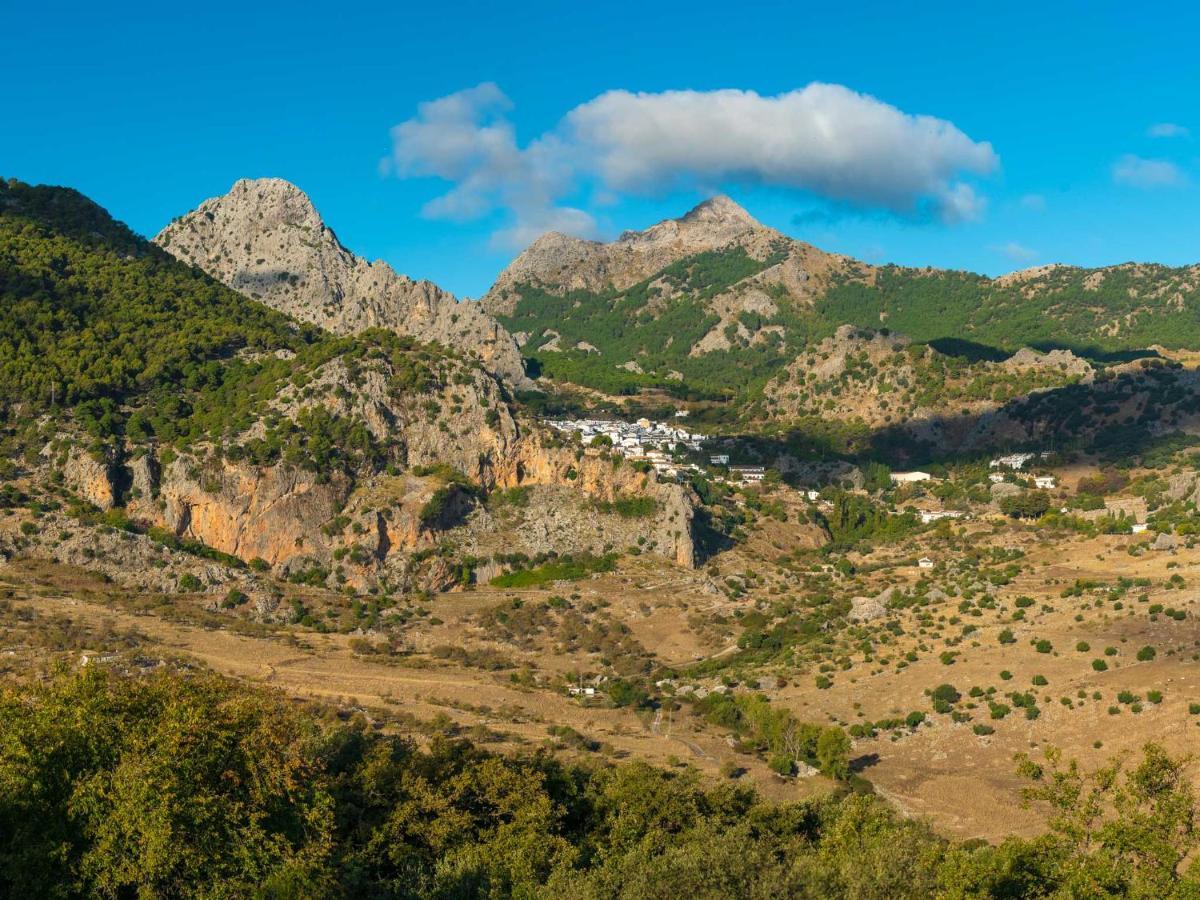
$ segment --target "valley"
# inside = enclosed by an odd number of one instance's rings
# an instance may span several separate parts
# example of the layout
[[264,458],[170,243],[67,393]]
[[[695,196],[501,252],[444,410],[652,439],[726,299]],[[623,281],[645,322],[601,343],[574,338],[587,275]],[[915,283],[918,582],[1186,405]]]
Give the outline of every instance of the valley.
[[1056,269],[973,287],[969,306],[1001,317],[1015,290],[1030,302],[1138,279],[1126,296],[1172,296],[1167,310],[1125,310],[1127,329],[1068,317],[1052,333],[930,315],[948,331],[891,329],[933,295],[951,305],[968,282],[957,275],[879,271],[783,238],[724,198],[606,246],[548,235],[519,257],[478,305],[353,257],[293,185],[244,181],[146,242],[75,192],[8,182],[0,194],[6,322],[0,338],[5,405],[0,436],[0,673],[15,684],[28,677],[192,678],[207,672],[317,708],[434,753],[456,740],[508,759],[556,758],[593,772],[641,763],[721,789],[750,789],[770,804],[879,802],[892,822],[920,823],[932,840],[1005,842],[1042,835],[1053,814],[1045,802],[1024,803],[1018,757],[1054,750],[1092,770],[1153,740],[1194,780],[1200,599],[1200,420],[1196,360],[1171,316],[1194,301],[1188,273],[1145,268],[1086,274],[1082,289]]

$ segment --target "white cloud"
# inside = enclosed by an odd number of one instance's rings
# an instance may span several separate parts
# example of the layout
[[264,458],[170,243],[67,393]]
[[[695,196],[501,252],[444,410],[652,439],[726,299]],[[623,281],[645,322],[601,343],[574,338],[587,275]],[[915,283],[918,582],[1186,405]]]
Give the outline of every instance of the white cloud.
[[1189,137],[1190,133],[1189,129],[1176,123],[1165,122],[1153,124],[1147,130],[1147,136],[1154,138],[1166,138]]
[[514,224],[497,235],[522,243],[531,234],[563,227],[575,234],[588,234],[596,228],[590,215],[583,211],[554,205],[571,187],[575,175],[555,136],[546,136],[524,148],[518,146],[513,125],[504,117],[512,104],[494,83],[488,83],[419,105],[417,116],[392,128],[394,165],[400,176],[435,176],[454,185],[449,191],[427,203],[422,212],[429,217],[463,221],[477,219],[499,208],[513,211]]
[[742,90],[674,91],[656,94],[610,91],[572,110],[565,119],[574,143],[589,150],[603,182],[618,190],[649,192],[694,184],[737,182],[774,185],[808,191],[833,200],[911,215],[923,201],[931,200],[950,220],[977,215],[980,203],[968,185],[954,180],[961,171],[984,175],[994,169],[998,159],[989,144],[974,142],[949,122],[926,116],[912,116],[878,100],[837,85],[815,84],[770,98]]
[[609,91],[569,111],[555,129],[520,147],[506,114],[512,105],[495,84],[486,84],[420,105],[417,116],[393,128],[395,170],[401,176],[435,176],[453,184],[449,191],[426,206],[426,215],[458,219],[475,218],[506,209],[514,222],[501,236],[517,241],[550,226],[585,234],[595,231],[595,222],[586,211],[562,205],[566,199],[585,189],[600,197],[623,193],[650,194],[686,187],[712,189],[729,184],[766,185],[815,194],[834,203],[911,217],[933,214],[950,223],[980,218],[985,201],[963,177],[992,173],[999,161],[990,144],[973,141],[950,122],[928,116],[911,115],[874,98],[837,85],[817,84],[769,98],[743,90],[643,92]]
[[1033,193],[1022,196],[1019,201],[1020,206],[1024,209],[1035,212],[1044,212],[1046,208],[1046,201],[1044,196],[1040,194]]
[[1013,240],[1000,245],[994,245],[989,248],[994,252],[999,253],[1018,263],[1025,263],[1033,260],[1038,257],[1038,252]]
[[1112,172],[1113,179],[1117,183],[1145,189],[1164,187],[1179,186],[1186,182],[1186,178],[1177,165],[1167,160],[1142,158],[1132,154],[1125,154],[1113,165]]

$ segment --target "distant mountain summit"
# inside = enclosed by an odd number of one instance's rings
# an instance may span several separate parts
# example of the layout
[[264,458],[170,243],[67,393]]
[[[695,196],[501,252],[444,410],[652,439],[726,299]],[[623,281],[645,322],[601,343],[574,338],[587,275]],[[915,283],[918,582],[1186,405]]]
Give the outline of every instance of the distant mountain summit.
[[839,258],[787,237],[759,223],[747,211],[727,196],[719,195],[705,201],[679,218],[665,220],[641,231],[627,231],[610,243],[584,240],[552,232],[539,237],[504,270],[484,298],[484,306],[500,316],[511,313],[521,285],[534,285],[554,291],[579,290],[627,289],[672,264],[696,254],[741,248],[752,259],[764,260],[783,254],[779,262],[788,262],[770,276],[788,282],[798,290],[810,270],[825,271]]
[[206,200],[195,210],[171,222],[154,240],[179,259],[197,266],[235,290],[283,312],[340,334],[353,334],[375,326],[478,355],[492,372],[514,384],[525,381],[519,351],[507,331],[475,303],[461,301],[427,280],[418,281],[397,273],[383,261],[368,262],[347,250],[321,218],[306,194],[290,182],[276,178],[238,180],[226,195]]

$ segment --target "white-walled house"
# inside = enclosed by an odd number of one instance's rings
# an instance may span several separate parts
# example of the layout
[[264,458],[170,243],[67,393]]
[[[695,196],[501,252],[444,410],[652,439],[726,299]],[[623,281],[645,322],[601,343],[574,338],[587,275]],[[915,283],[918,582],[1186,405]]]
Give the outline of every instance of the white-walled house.
[[765,467],[761,466],[731,466],[730,473],[744,482],[761,482],[765,477]]

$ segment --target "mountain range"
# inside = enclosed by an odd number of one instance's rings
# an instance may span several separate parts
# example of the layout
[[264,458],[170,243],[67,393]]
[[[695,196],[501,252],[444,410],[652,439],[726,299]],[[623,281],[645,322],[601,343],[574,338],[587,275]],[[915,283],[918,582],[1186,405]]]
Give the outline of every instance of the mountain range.
[[1200,268],[1131,263],[1097,269],[1047,265],[995,278],[957,271],[872,265],[823,251],[764,226],[727,197],[715,197],[682,216],[603,244],[551,233],[540,237],[504,270],[482,303],[510,330],[546,375],[615,394],[655,386],[679,395],[726,397],[759,391],[806,348],[832,336],[842,325],[901,334],[961,358],[998,361],[1026,346],[1104,358],[1150,348],[1200,346]]
[[728,197],[715,196],[683,215],[604,243],[547,232],[507,265],[479,303],[461,302],[432,283],[397,274],[385,262],[367,262],[344,247],[301,190],[285,181],[270,178],[238,181],[227,195],[209,200],[167,225],[154,242],[253,300],[341,335],[379,327],[469,353],[516,390],[533,386],[525,372],[542,377],[542,387],[574,385],[612,395],[661,390],[685,399],[742,400],[741,415],[760,421],[788,413],[796,404],[773,402],[796,377],[795,360],[848,325],[869,333],[895,333],[971,364],[1001,361],[1024,347],[1071,352],[1099,363],[1143,354],[1150,349],[1200,346],[1200,268],[1129,264],[1090,270],[1052,264],[993,278],[958,271],[871,265],[814,247],[763,225]]

